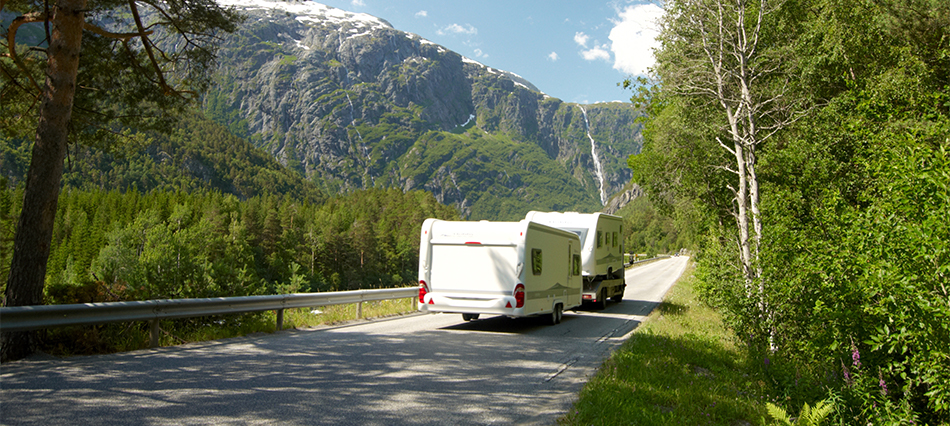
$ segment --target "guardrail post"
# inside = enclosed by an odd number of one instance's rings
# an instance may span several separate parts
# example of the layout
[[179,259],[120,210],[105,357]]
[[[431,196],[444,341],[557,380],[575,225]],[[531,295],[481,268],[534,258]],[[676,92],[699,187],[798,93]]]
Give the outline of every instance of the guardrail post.
[[363,318],[362,311],[362,303],[364,302],[358,302],[357,305],[357,317],[358,319],[362,319]]
[[283,323],[284,309],[279,309],[275,311],[277,316],[276,323],[276,329],[277,331],[281,331],[283,326]]
[[150,335],[150,348],[159,348],[159,319],[154,319],[149,321]]

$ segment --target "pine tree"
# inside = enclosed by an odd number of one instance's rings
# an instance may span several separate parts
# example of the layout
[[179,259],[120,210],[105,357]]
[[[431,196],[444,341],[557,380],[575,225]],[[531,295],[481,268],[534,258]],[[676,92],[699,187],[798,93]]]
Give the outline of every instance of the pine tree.
[[[14,66],[3,65],[4,102],[14,113],[4,112],[4,137],[23,137],[33,124],[25,113],[39,100],[33,151],[25,189],[24,199],[14,244],[5,302],[8,306],[41,305],[46,269],[68,138],[75,142],[103,142],[112,134],[109,124],[123,124],[131,126],[167,125],[166,114],[184,108],[197,90],[205,88],[209,82],[207,72],[212,61],[215,35],[220,30],[233,31],[240,17],[232,10],[223,10],[212,1],[172,1],[161,3],[126,3],[131,20],[116,19],[124,14],[111,14],[118,3],[93,0],[58,0],[49,5],[19,0],[3,2],[4,9],[20,13],[4,30],[11,36],[4,39],[2,47]],[[17,359],[35,352],[36,345],[32,332],[14,332],[1,335],[0,360]],[[17,28],[30,22],[44,22],[48,31],[48,49],[29,51],[6,41],[16,39]],[[158,53],[152,38],[156,28],[147,28],[139,7],[152,8],[166,20],[158,26],[169,35],[182,35],[179,48]],[[128,33],[108,32],[97,25],[97,17],[108,15],[112,29],[127,25]],[[45,74],[48,78],[42,87],[36,77]],[[79,86],[100,89],[77,92]],[[175,66],[175,77],[169,76],[169,66]],[[84,28],[94,34],[84,38]],[[74,121],[74,105],[80,107]],[[39,52],[46,55],[45,66]],[[134,67],[136,72],[122,71]],[[115,48],[119,42],[126,48]]]

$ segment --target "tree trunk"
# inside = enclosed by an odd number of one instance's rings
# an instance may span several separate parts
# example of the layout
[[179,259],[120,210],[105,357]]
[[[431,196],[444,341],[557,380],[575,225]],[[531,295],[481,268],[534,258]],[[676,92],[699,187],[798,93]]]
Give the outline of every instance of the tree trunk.
[[[58,0],[52,11],[50,46],[48,50],[47,79],[41,97],[36,137],[27,178],[22,209],[14,241],[13,254],[6,291],[6,306],[42,305],[43,290],[66,150],[68,128],[75,94],[84,19],[85,0]],[[7,361],[25,357],[37,351],[34,332],[11,332],[0,335],[0,360]]]

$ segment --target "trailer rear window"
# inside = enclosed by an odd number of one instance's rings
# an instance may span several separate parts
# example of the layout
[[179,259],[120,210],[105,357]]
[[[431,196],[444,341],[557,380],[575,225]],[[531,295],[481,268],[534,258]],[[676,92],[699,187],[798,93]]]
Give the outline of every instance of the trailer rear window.
[[576,276],[581,275],[581,256],[578,254],[573,254],[572,273],[573,276]]
[[534,275],[541,275],[542,271],[542,249],[532,249],[531,253],[532,269]]

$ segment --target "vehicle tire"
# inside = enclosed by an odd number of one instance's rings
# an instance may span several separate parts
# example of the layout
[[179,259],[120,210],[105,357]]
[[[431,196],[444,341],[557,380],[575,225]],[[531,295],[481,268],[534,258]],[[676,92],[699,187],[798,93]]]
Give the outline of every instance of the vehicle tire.
[[623,297],[623,293],[622,292],[619,294],[615,295],[611,297],[611,300],[614,302],[619,303],[621,302]]
[[549,321],[550,325],[555,325],[560,323],[562,319],[563,313],[563,306],[560,304],[556,304],[552,313],[550,317],[549,316]]
[[598,310],[602,310],[606,308],[607,303],[606,296],[606,290],[601,290],[600,294],[598,296],[598,301],[594,304],[594,308]]
[[479,318],[479,314],[473,314],[463,313],[462,316],[463,320],[468,322],[469,321],[477,320]]

